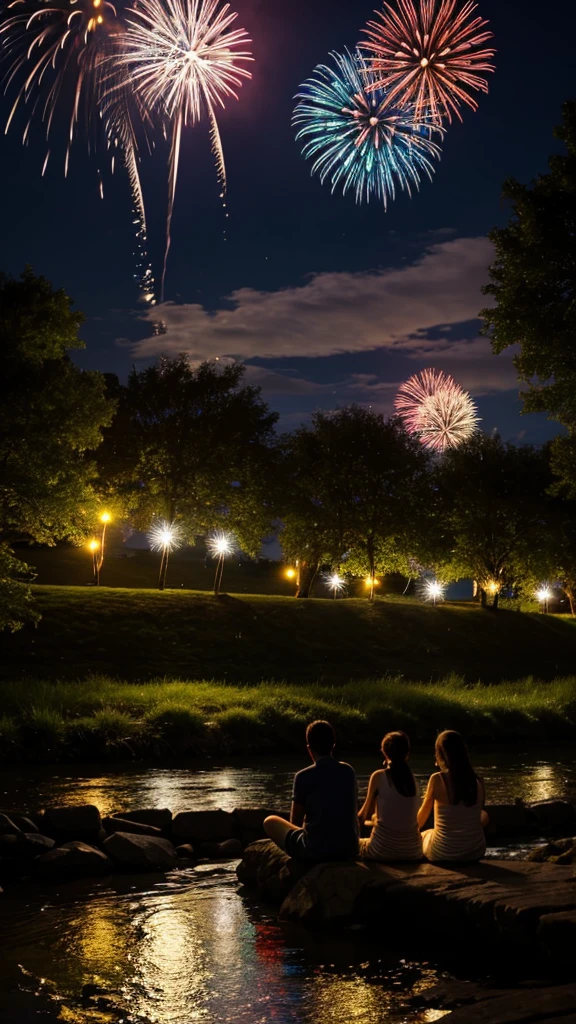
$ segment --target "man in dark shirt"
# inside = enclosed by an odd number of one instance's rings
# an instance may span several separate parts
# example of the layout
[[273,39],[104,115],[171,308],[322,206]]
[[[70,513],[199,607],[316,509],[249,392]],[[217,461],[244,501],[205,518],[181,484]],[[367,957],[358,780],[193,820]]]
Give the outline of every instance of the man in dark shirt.
[[290,822],[276,815],[265,818],[264,827],[267,835],[290,856],[300,861],[313,862],[354,859],[358,853],[358,800],[356,776],[353,767],[334,758],[335,734],[332,726],[327,721],[317,721],[308,725],[306,732],[307,749],[314,764],[295,774]]

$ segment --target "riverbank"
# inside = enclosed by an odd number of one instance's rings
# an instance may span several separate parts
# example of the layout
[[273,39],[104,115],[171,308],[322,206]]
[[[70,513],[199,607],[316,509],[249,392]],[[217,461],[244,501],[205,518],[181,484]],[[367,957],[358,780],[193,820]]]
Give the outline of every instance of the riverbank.
[[401,596],[378,598],[372,606],[367,600],[298,600],[288,597],[225,595],[219,598],[200,592],[34,586],[34,599],[42,617],[37,628],[27,627],[14,634],[0,634],[0,679],[79,679],[95,674],[136,682],[165,676],[171,679],[211,679],[252,685],[264,680],[308,685],[320,681],[333,684],[389,675],[412,681],[439,680],[453,673],[471,683],[494,683],[531,676],[547,680],[572,673],[576,662],[576,621],[568,617],[531,614],[502,610],[495,614],[469,602],[448,602],[435,608]]
[[185,756],[244,756],[301,752],[305,722],[319,717],[331,719],[338,732],[340,754],[374,751],[388,728],[405,728],[414,743],[432,744],[439,730],[452,727],[462,732],[470,743],[553,742],[572,741],[576,736],[576,676],[546,682],[528,679],[491,686],[471,686],[452,676],[436,683],[409,683],[401,677],[358,681],[338,686],[265,683],[255,686],[240,686],[196,680],[186,682],[161,680],[139,684],[102,677],[66,682],[34,681],[0,682],[0,758],[5,762],[18,761],[45,762],[115,761],[139,758],[163,760]]

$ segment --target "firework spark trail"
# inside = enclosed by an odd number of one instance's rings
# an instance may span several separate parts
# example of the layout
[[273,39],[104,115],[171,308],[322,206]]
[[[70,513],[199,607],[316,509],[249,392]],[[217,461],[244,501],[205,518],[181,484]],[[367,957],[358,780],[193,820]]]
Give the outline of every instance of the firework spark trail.
[[[46,127],[46,137],[49,141],[57,113],[64,113],[69,104],[67,141],[64,158],[64,175],[68,175],[72,146],[84,108],[89,150],[91,133],[96,134],[97,124],[102,123],[107,147],[112,151],[111,168],[114,172],[116,146],[120,148],[131,188],[136,234],[138,282],[146,301],[154,302],[154,281],[146,250],[146,217],[138,164],[138,147],[126,73],[117,66],[113,73],[115,84],[113,91],[106,89],[102,64],[114,54],[114,27],[118,28],[116,7],[106,0],[14,0],[7,9],[13,12],[0,25],[0,37],[7,66],[4,82],[5,93],[23,77],[5,126],[8,131],[19,107],[28,105],[29,112],[23,135],[23,143],[27,142],[31,126],[37,114]],[[44,177],[52,152],[49,146],[41,169]],[[104,196],[102,176],[98,170],[99,196]]]
[[409,433],[416,435],[424,446],[436,451],[444,451],[449,448],[455,448],[471,438],[478,428],[479,422],[476,406],[469,394],[462,389],[452,377],[434,369],[428,369],[414,375],[400,387],[394,405]]
[[129,69],[133,84],[147,110],[158,110],[170,120],[172,134],[169,159],[169,180],[166,242],[161,291],[163,300],[174,202],[177,183],[181,138],[184,127],[195,125],[206,111],[210,120],[212,145],[216,158],[219,179],[224,191],[226,179],[222,147],[214,109],[217,105],[224,109],[226,98],[238,98],[237,90],[251,75],[242,63],[254,60],[249,52],[237,48],[251,42],[244,29],[231,29],[238,15],[218,0],[141,0],[138,7],[128,16],[121,63]]
[[304,140],[303,152],[304,158],[315,158],[310,173],[318,173],[322,183],[329,178],[333,191],[340,186],[344,193],[354,188],[357,203],[373,195],[387,206],[389,199],[394,199],[397,186],[411,194],[411,187],[418,188],[422,172],[431,178],[434,170],[432,159],[439,158],[441,151],[432,133],[442,134],[441,129],[426,117],[416,118],[413,105],[390,104],[389,94],[381,88],[367,94],[367,66],[362,55],[346,52],[342,54],[332,53],[334,67],[319,65],[298,94],[299,102],[294,110],[293,123],[299,127],[296,140]]
[[471,0],[459,7],[459,0],[396,0],[397,7],[385,1],[383,12],[377,12],[380,21],[370,21],[365,31],[369,40],[359,43],[360,47],[367,55],[369,70],[374,76],[368,90],[385,87],[390,90],[390,100],[406,100],[415,103],[417,116],[427,113],[439,121],[445,118],[451,121],[453,114],[462,119],[460,108],[462,102],[475,110],[478,104],[470,91],[488,92],[488,85],[482,72],[495,71],[491,61],[495,53],[492,48],[481,48],[494,34],[485,28],[488,22],[480,17],[472,17],[477,5]]

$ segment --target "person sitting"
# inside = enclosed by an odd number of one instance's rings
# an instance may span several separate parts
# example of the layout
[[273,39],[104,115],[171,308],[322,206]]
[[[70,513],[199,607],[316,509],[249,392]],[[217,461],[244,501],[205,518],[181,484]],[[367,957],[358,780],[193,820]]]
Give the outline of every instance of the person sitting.
[[360,856],[365,859],[381,861],[414,861],[422,859],[422,841],[417,822],[419,799],[419,789],[408,762],[410,754],[410,742],[408,736],[401,731],[387,733],[382,742],[381,749],[385,759],[385,768],[373,773],[369,781],[367,797],[358,815],[360,823],[372,818],[375,811],[377,819],[369,839],[360,839]]
[[353,859],[358,855],[357,784],[355,772],[349,764],[338,761],[333,755],[335,743],[335,731],[328,721],[316,721],[308,725],[306,732],[307,751],[314,763],[296,774],[294,780],[291,814],[289,822],[275,815],[267,817],[264,822],[265,833],[291,857],[301,862],[316,862]]
[[430,777],[426,793],[418,815],[418,825],[423,829],[434,809],[434,828],[424,831],[422,835],[424,856],[431,862],[473,862],[483,858],[486,848],[484,828],[488,823],[488,816],[483,809],[485,791],[482,779],[477,776],[471,764],[466,744],[458,731],[446,730],[437,737],[435,749],[436,763],[441,770]]

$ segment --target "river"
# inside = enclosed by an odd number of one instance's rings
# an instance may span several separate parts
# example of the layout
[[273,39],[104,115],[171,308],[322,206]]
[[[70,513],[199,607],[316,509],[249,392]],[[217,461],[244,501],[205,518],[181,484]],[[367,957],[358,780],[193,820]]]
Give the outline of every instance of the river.
[[[8,887],[0,902],[0,1023],[7,1024],[62,1020],[74,1024],[273,1024],[415,1024],[440,1019],[442,1012],[416,1010],[408,1003],[409,996],[447,973],[465,977],[472,967],[419,949],[417,937],[409,950],[395,948],[393,922],[388,922],[378,935],[350,931],[324,936],[282,926],[249,895],[239,891],[233,865],[205,865],[161,876],[118,876],[100,881],[54,885],[38,883]],[[20,766],[0,772],[1,805],[34,808],[44,804],[94,802],[105,812],[139,806],[167,806],[174,810],[258,806],[288,808],[292,773],[302,764],[284,759],[265,762],[192,765],[186,768],[149,766],[49,767]],[[497,755],[478,752],[474,761],[486,781],[489,801],[534,800],[563,795],[576,798],[576,764],[573,753],[559,750],[546,758],[533,750]],[[421,780],[434,768],[427,755],[417,753],[412,762]],[[354,758],[362,788],[375,763]]]

